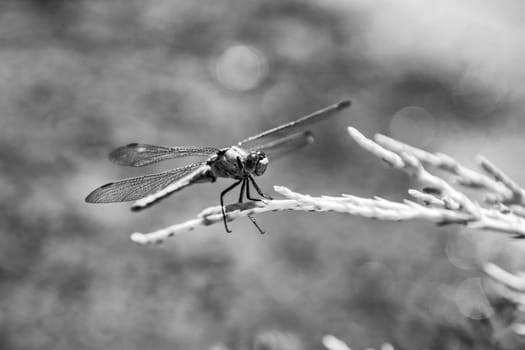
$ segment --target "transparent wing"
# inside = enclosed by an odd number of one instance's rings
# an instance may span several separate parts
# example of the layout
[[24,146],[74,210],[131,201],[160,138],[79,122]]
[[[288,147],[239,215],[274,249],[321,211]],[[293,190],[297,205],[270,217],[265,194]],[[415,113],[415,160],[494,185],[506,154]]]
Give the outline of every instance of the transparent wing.
[[204,163],[202,166],[183,176],[162,189],[146,196],[136,201],[131,207],[131,211],[139,211],[145,209],[176,192],[177,192],[195,183],[214,182],[216,178],[210,171],[210,166]]
[[257,151],[264,151],[269,159],[272,160],[280,157],[291,152],[296,151],[312,143],[314,140],[313,134],[309,131],[304,132],[296,133],[274,141],[258,146],[251,148],[250,151],[254,150]]
[[208,156],[216,153],[218,149],[210,147],[169,147],[145,144],[133,143],[118,148],[112,151],[109,155],[110,160],[120,165],[138,167],[147,165],[169,159],[191,156]]
[[327,107],[291,122],[284,124],[248,138],[239,142],[238,147],[244,144],[267,136],[282,132],[288,130],[292,130],[296,128],[314,123],[333,115],[342,110],[349,107],[352,101],[346,100]]
[[202,162],[200,162],[160,173],[130,178],[117,181],[106,184],[96,189],[87,196],[85,201],[91,203],[105,203],[131,201],[140,199],[148,195],[159,191],[174,182],[201,167],[207,166]]

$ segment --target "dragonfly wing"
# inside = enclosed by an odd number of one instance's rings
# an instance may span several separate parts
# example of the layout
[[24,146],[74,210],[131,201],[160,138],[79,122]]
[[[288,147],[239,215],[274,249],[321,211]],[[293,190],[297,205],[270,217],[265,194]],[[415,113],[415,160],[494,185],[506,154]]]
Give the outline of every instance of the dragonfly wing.
[[261,133],[248,138],[239,142],[238,147],[246,143],[268,136],[282,132],[290,130],[317,122],[327,117],[334,115],[338,112],[344,109],[349,107],[352,101],[346,100],[336,104],[326,107],[313,113],[293,121],[268,130]]
[[204,166],[206,163],[196,163],[160,173],[130,178],[117,181],[106,184],[96,189],[87,196],[85,200],[90,203],[106,203],[130,201],[137,200],[146,196],[152,193],[158,192],[170,184]]
[[132,143],[118,148],[112,151],[109,155],[110,160],[120,165],[138,167],[147,165],[165,160],[189,156],[208,156],[216,153],[218,149],[210,147],[169,147],[136,143]]
[[269,159],[272,160],[280,157],[286,154],[300,149],[312,143],[314,140],[313,134],[309,131],[304,132],[296,133],[274,141],[258,146],[251,148],[250,151],[264,151]]
[[209,182],[213,182],[216,180],[216,176],[212,173],[209,165],[203,164],[202,166],[178,179],[164,188],[145,197],[136,201],[131,208],[132,211],[140,211],[152,205],[174,193],[179,191],[188,186],[195,183]]

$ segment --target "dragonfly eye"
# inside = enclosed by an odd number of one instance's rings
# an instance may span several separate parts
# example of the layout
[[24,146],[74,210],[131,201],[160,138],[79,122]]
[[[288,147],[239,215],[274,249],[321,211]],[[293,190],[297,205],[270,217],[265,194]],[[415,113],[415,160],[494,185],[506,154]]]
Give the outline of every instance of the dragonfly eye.
[[257,156],[257,163],[254,171],[255,175],[259,176],[263,174],[266,170],[268,165],[268,159],[265,154],[264,152],[259,152]]
[[256,153],[250,153],[246,158],[245,162],[244,167],[245,170],[250,173],[254,171],[255,168],[258,161],[258,157],[257,157]]

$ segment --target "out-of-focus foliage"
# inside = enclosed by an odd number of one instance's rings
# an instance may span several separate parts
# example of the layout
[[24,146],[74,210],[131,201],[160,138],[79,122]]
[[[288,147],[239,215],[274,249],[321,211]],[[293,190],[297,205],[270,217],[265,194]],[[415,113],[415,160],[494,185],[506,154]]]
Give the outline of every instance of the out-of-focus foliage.
[[[390,342],[398,349],[480,349],[492,346],[478,314],[457,306],[465,295],[483,299],[479,288],[462,289],[468,277],[476,276],[477,261],[489,259],[519,267],[523,250],[505,239],[419,224],[392,225],[333,215],[287,213],[259,217],[259,222],[269,234],[260,237],[249,222],[234,222],[232,234],[225,234],[218,226],[177,238],[159,248],[138,248],[127,240],[128,233],[153,229],[195,214],[199,209],[216,203],[226,180],[189,189],[143,213],[133,215],[125,205],[87,205],[82,200],[90,190],[112,179],[143,174],[145,169],[124,169],[109,163],[106,153],[114,147],[133,141],[161,144],[223,146],[346,97],[355,100],[350,112],[314,127],[317,141],[307,150],[272,164],[260,183],[268,191],[272,184],[283,184],[301,192],[316,194],[352,193],[400,198],[407,186],[407,177],[384,169],[349,140],[344,127],[354,125],[365,133],[382,132],[434,151],[442,150],[466,162],[479,152],[494,160],[521,184],[525,183],[523,162],[519,161],[524,144],[523,14],[523,5],[515,1],[420,2],[407,0],[392,2],[347,1],[179,0],[16,0],[0,2],[0,224],[0,349],[150,349],[262,348],[274,330],[281,332],[289,349],[318,348],[323,334],[336,334],[357,348]],[[497,340],[504,348],[515,348],[517,342],[510,337]],[[175,162],[152,167],[151,172],[183,163]]]

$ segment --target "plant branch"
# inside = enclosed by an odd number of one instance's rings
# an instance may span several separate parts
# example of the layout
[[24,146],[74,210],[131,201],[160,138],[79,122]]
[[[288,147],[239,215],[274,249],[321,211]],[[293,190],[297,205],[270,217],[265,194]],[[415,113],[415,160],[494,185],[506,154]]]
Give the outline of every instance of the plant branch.
[[[525,191],[499,169],[480,155],[478,161],[483,169],[489,176],[465,167],[451,157],[441,153],[431,153],[408,145],[383,135],[375,135],[374,140],[367,138],[356,129],[349,127],[348,131],[351,137],[363,148],[383,161],[391,167],[404,171],[411,176],[421,189],[408,189],[408,194],[414,199],[397,202],[377,197],[365,198],[351,195],[331,196],[313,196],[297,193],[285,187],[275,185],[273,189],[287,199],[242,203],[225,206],[226,218],[229,222],[242,217],[263,213],[289,210],[315,212],[334,212],[390,221],[423,220],[435,223],[439,225],[460,224],[474,229],[495,231],[509,234],[519,238],[525,238],[525,210],[524,205]],[[222,221],[220,205],[204,209],[196,218],[163,229],[148,233],[133,233],[130,239],[139,244],[144,245],[163,242],[167,238],[183,232],[193,230],[199,226],[208,226]],[[426,167],[434,167],[452,174],[457,177],[457,185],[485,191],[486,198],[492,198],[485,207],[440,177],[430,172]]]

